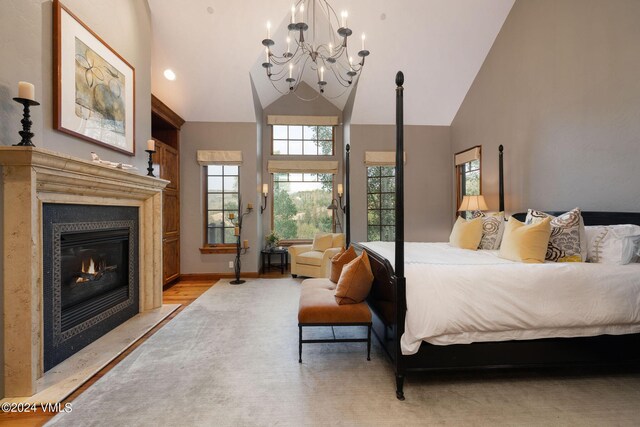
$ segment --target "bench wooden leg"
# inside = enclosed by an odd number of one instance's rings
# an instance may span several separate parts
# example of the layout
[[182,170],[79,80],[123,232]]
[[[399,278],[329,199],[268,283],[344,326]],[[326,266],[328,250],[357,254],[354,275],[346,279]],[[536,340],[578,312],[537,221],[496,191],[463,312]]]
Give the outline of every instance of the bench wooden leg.
[[371,332],[372,326],[370,323],[368,327],[367,346],[367,360],[370,361],[371,341]]
[[299,325],[299,363],[301,363],[302,351],[302,327],[303,326]]

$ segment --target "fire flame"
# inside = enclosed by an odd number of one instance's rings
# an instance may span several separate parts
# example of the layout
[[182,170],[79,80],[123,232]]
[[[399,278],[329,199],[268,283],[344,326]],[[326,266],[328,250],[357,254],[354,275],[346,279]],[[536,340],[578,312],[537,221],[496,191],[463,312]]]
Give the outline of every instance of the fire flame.
[[83,261],[82,268],[82,272],[85,273],[90,274],[94,274],[96,273],[95,268],[95,264],[93,258],[90,258],[88,265],[85,269],[85,263]]
[[[82,262],[81,272],[89,275],[96,276],[100,268],[94,261],[92,257],[88,260]],[[76,279],[76,283],[81,283],[90,281],[89,279],[84,277],[79,277]]]

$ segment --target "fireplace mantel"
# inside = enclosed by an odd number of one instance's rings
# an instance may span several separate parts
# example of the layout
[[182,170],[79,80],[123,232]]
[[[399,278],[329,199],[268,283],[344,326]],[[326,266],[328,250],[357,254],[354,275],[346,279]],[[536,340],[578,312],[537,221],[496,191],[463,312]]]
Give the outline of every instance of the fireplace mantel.
[[0,164],[2,168],[3,264],[2,278],[4,302],[4,393],[6,397],[31,396],[36,393],[36,380],[43,375],[42,338],[42,203],[135,206],[139,208],[140,274],[139,280],[140,313],[162,306],[162,223],[161,194],[168,181],[142,175],[141,171],[123,170],[35,147],[12,147],[0,147]]

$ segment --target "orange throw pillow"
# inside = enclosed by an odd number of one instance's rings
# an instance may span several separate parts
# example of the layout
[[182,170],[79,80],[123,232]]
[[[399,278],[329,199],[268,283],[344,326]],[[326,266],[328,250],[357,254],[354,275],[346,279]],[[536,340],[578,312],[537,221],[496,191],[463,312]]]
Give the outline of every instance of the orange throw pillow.
[[338,281],[335,293],[336,300],[339,305],[350,304],[356,304],[365,300],[370,291],[374,277],[372,273],[369,260],[366,251],[363,251],[361,255],[343,267],[342,272]]
[[336,254],[331,260],[331,265],[330,280],[334,283],[338,283],[339,278],[345,265],[357,258],[357,255],[352,245],[346,250],[342,249],[340,253]]

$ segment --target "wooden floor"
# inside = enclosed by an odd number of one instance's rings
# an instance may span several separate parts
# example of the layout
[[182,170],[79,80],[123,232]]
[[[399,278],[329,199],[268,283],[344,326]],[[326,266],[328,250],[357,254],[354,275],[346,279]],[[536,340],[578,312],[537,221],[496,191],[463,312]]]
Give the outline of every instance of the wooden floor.
[[[150,331],[134,344],[100,371],[71,395],[62,403],[62,407],[67,403],[71,402],[80,394],[108,372],[135,349],[177,315],[181,311],[216,283],[216,281],[181,281],[167,289],[163,293],[163,302],[167,304],[181,304],[183,305]],[[0,425],[14,426],[21,427],[42,426],[51,418],[56,414],[52,413],[45,413],[39,407],[36,413],[4,413],[0,412]],[[272,277],[271,273],[267,277]]]

